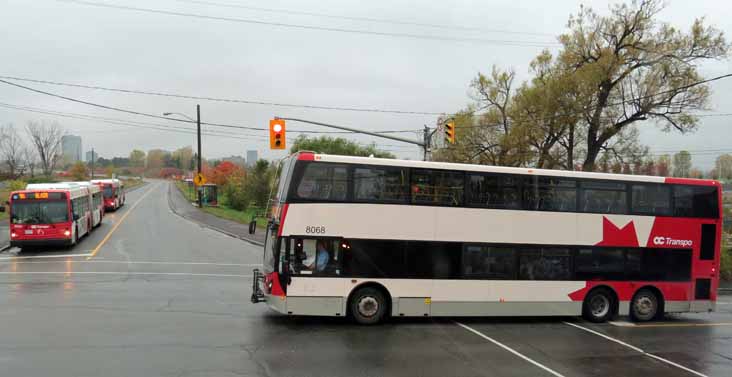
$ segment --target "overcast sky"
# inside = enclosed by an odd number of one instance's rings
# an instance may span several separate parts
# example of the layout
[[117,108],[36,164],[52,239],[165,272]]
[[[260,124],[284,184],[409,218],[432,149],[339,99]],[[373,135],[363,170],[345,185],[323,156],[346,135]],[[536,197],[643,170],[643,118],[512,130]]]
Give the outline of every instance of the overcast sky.
[[[608,1],[421,1],[381,0],[361,1],[331,0],[309,1],[281,0],[256,1],[200,0],[209,2],[289,10],[285,13],[208,5],[172,0],[142,1],[88,1],[184,13],[330,28],[367,30],[372,32],[438,36],[475,41],[437,40],[348,33],[175,16],[105,8],[53,0],[2,0],[0,24],[4,36],[0,58],[0,75],[109,87],[224,98],[324,106],[373,108],[427,112],[453,112],[469,104],[468,83],[479,71],[488,72],[493,64],[515,69],[520,82],[528,78],[528,62],[545,47],[556,52],[556,36],[564,31],[568,17],[583,4],[607,14]],[[180,112],[194,117],[196,102],[202,105],[202,119],[206,122],[265,128],[273,115],[297,117],[375,130],[415,130],[435,125],[435,115],[378,114],[203,101],[117,93],[42,84],[17,82],[30,87],[96,103],[149,113]],[[22,127],[30,120],[57,120],[71,133],[82,136],[84,152],[93,146],[102,157],[126,156],[132,148],[162,148],[170,150],[195,143],[194,135],[131,127],[0,108],[0,125],[10,122]],[[664,134],[651,124],[641,127],[642,139],[655,152],[691,149],[695,165],[709,170],[715,158],[708,150],[732,151],[728,138],[731,117],[705,117],[696,133],[690,135]],[[0,103],[179,127],[189,125],[95,108],[0,84]],[[731,3],[707,0],[683,1],[670,1],[660,18],[686,30],[695,17],[703,17],[732,36]],[[222,133],[243,133],[236,138],[204,135],[203,156],[209,158],[245,154],[245,150],[257,149],[264,158],[281,157],[285,152],[269,152],[265,132],[204,127]],[[348,136],[364,143],[372,142],[405,158],[421,158],[418,147],[364,136]],[[730,112],[732,79],[712,84],[714,112]],[[303,12],[478,28],[482,30],[449,29],[297,14]],[[702,72],[709,77],[732,72],[729,60],[703,65]],[[288,123],[288,130],[324,130],[320,127]],[[521,41],[535,46],[506,45],[506,41]],[[417,138],[417,133],[402,136]]]

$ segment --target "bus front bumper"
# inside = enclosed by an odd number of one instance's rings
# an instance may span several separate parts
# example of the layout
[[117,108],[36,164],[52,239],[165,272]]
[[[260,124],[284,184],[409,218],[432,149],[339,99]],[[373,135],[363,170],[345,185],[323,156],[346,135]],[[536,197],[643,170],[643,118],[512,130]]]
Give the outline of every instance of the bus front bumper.
[[25,240],[10,240],[10,247],[21,247],[19,248],[28,247],[35,247],[46,246],[57,247],[68,246],[72,245],[72,239],[62,238],[57,239],[56,238],[52,239]]

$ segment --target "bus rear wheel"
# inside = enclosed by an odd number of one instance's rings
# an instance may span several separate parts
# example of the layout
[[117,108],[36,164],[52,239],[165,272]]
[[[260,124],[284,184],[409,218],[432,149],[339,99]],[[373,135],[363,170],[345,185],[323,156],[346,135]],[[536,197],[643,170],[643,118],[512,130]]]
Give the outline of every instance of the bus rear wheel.
[[385,315],[387,305],[384,294],[380,290],[370,287],[362,288],[355,292],[351,298],[349,305],[350,307],[350,312],[357,323],[364,325],[371,325],[376,324],[382,321]]
[[631,302],[630,315],[633,320],[641,322],[650,321],[658,316],[659,303],[659,299],[655,293],[649,289],[644,288],[638,291],[633,298]]
[[586,297],[583,303],[583,316],[586,320],[597,323],[605,322],[614,316],[615,300],[614,296],[610,290],[603,288],[592,290]]

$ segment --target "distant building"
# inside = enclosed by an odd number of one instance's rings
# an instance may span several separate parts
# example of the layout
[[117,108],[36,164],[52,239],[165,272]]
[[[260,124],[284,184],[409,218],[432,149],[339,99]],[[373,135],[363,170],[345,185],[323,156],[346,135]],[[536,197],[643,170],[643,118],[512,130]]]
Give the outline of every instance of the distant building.
[[99,157],[97,153],[93,151],[87,151],[85,155],[86,155],[85,161],[88,163],[93,162],[91,161],[96,162],[99,158]]
[[243,156],[237,156],[231,155],[233,156],[226,157],[221,159],[221,161],[227,161],[231,162],[236,165],[243,167],[246,166],[246,162]]
[[80,136],[70,135],[64,135],[61,140],[62,154],[65,163],[71,163],[82,160],[82,141]]
[[246,153],[246,165],[250,167],[255,165],[258,160],[258,152],[255,150],[248,150]]

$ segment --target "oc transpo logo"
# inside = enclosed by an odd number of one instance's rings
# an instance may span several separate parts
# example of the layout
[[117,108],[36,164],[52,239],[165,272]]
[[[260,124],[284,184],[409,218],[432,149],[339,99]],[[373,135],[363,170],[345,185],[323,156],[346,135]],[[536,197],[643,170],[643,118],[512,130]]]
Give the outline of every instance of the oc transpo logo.
[[692,247],[693,242],[690,240],[686,240],[674,239],[670,237],[657,236],[652,239],[653,245],[664,246]]

